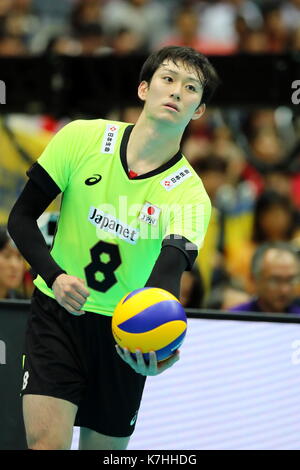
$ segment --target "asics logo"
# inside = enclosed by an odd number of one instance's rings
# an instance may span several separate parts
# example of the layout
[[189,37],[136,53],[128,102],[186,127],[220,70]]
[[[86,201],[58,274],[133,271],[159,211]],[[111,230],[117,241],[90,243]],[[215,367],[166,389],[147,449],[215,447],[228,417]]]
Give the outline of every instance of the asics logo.
[[138,411],[137,411],[131,421],[130,424],[132,427],[134,425],[137,419]]
[[102,177],[102,176],[98,174],[94,174],[93,176],[85,180],[85,184],[90,186],[93,185],[94,185],[101,181]]

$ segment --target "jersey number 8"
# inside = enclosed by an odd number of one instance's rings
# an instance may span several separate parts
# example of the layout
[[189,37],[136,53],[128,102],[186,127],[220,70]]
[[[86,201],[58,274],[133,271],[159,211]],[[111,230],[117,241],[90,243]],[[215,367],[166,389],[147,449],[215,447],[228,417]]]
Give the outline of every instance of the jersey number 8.
[[[111,244],[103,241],[100,241],[90,249],[92,262],[84,268],[88,286],[100,292],[105,292],[118,282],[117,281],[114,272],[121,264],[121,259],[118,245]],[[105,262],[101,259],[101,255],[108,255],[109,261]],[[99,277],[103,277],[100,281]],[[101,276],[97,275],[99,272]]]

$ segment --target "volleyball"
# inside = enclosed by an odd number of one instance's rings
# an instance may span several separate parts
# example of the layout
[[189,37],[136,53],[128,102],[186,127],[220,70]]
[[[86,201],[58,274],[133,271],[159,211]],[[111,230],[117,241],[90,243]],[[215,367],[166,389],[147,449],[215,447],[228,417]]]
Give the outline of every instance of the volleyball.
[[134,355],[136,349],[141,349],[145,360],[149,361],[149,351],[155,351],[158,361],[165,360],[170,356],[179,348],[183,341],[186,333],[187,325],[187,320],[185,311],[178,299],[165,289],[148,287],[135,290],[130,293],[125,295],[116,306],[112,319],[112,333],[117,344],[123,348],[127,348]]

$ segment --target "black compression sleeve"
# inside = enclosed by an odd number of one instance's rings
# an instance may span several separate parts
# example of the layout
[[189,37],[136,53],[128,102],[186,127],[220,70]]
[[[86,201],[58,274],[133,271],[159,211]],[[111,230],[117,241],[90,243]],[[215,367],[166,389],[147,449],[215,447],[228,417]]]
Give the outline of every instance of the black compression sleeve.
[[174,246],[168,245],[163,247],[146,284],[145,287],[158,287],[166,290],[170,292],[178,298],[180,294],[180,282],[182,274],[186,269],[188,265],[187,259],[183,251]]
[[36,273],[38,273],[45,281],[48,287],[51,288],[54,281],[58,275],[66,272],[54,261],[51,256],[44,238],[37,224],[37,220],[53,200],[59,192],[59,187],[57,190],[47,194],[36,184],[30,179],[25,186],[22,192],[11,211],[8,221],[8,230],[18,249]]

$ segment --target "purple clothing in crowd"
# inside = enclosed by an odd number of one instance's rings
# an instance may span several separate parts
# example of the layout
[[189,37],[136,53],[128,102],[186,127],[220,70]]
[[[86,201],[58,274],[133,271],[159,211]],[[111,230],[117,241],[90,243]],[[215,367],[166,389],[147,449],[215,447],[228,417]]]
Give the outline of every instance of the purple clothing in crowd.
[[[250,301],[236,306],[229,309],[229,311],[242,312],[246,312],[244,311],[251,312],[262,312],[257,301],[257,299],[254,299]],[[281,313],[300,314],[300,304],[293,302],[293,303],[289,305],[287,309],[283,312]]]

